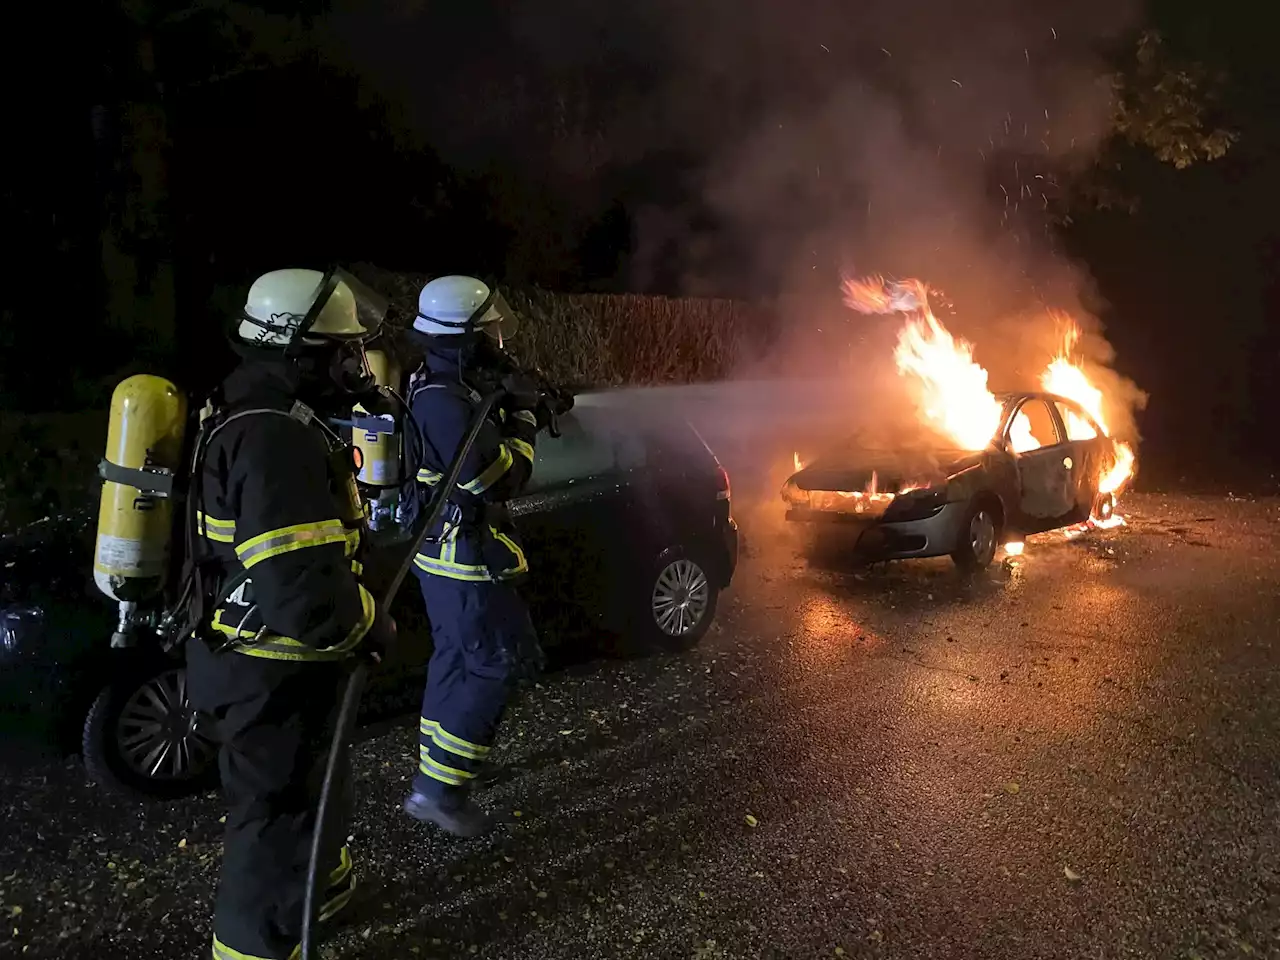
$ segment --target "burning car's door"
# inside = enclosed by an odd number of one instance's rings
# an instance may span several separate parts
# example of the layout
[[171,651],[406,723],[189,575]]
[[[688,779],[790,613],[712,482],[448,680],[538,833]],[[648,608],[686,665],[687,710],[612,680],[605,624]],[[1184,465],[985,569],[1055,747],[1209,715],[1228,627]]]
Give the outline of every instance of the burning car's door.
[[1105,433],[1083,408],[1064,399],[1054,401],[1054,407],[1062,422],[1073,462],[1073,475],[1076,499],[1076,513],[1071,522],[1081,522],[1089,517],[1098,493],[1099,481],[1110,458],[1112,446]]
[[1075,462],[1057,415],[1043,399],[1028,398],[1015,407],[1006,430],[1005,441],[1015,460],[1019,479],[1018,528],[1026,534],[1054,528],[1069,522],[1076,509],[1076,493],[1074,475]]

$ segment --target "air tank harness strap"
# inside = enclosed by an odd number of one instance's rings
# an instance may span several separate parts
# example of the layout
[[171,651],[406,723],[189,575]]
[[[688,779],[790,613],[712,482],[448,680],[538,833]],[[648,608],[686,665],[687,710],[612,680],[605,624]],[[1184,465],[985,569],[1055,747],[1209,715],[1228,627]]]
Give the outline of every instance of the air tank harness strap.
[[175,477],[171,471],[162,469],[144,469],[123,467],[104,458],[99,462],[98,469],[99,476],[104,480],[135,488],[142,493],[168,498],[174,495]]

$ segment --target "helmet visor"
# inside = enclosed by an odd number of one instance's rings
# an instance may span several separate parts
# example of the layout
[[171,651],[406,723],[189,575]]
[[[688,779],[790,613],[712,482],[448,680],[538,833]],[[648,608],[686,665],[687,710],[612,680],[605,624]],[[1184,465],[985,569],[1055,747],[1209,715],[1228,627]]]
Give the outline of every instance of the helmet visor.
[[477,321],[484,333],[500,345],[515,336],[519,328],[519,319],[502,294],[495,291],[488,309]]
[[389,309],[389,300],[341,267],[333,267],[325,273],[317,290],[316,298],[299,328],[294,341],[316,344],[329,340],[368,340],[378,335]]

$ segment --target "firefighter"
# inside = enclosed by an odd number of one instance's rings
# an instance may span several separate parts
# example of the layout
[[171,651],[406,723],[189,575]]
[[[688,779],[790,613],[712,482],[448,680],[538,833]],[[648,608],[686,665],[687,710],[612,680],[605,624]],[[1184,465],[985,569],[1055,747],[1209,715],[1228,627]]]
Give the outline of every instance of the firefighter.
[[429,534],[414,562],[432,627],[433,648],[421,707],[419,769],[403,808],[410,815],[460,837],[476,837],[492,827],[492,818],[473,800],[472,789],[485,763],[514,684],[542,669],[542,654],[529,613],[514,584],[529,568],[504,502],[520,493],[532,473],[535,437],[548,418],[536,384],[517,372],[502,350],[503,336],[514,332],[515,317],[496,290],[469,276],[444,276],[431,281],[421,288],[413,338],[424,350],[424,365],[414,376],[408,405],[425,441],[419,480],[427,491],[441,480],[484,395],[501,388],[506,396],[480,431],[440,522]]
[[[220,569],[223,587],[210,612],[212,626],[186,644],[192,701],[213,718],[220,747],[220,772],[228,810],[214,920],[214,960],[279,960],[299,956],[305,879],[326,752],[350,657],[384,651],[395,636],[395,624],[359,580],[362,513],[354,485],[351,451],[323,418],[342,415],[372,386],[362,346],[377,328],[358,308],[355,281],[339,273],[287,268],[262,275],[252,285],[232,342],[241,360],[210,401],[192,482],[197,540]],[[351,778],[343,771],[341,815],[332,818],[327,882],[318,917],[325,922],[351,901],[356,878],[345,842]]]

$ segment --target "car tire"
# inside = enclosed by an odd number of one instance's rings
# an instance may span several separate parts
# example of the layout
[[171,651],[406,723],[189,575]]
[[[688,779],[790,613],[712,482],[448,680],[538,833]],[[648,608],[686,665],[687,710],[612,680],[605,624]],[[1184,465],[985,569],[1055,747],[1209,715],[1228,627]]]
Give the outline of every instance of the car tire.
[[1108,522],[1114,514],[1115,504],[1115,496],[1111,493],[1098,493],[1095,498],[1090,512],[1089,519],[1095,522]]
[[87,713],[82,732],[82,759],[91,780],[110,791],[137,799],[172,800],[207,791],[218,784],[217,749],[212,739],[200,731],[200,717],[192,711],[187,694],[185,667],[180,662],[151,660],[132,665],[99,691]]
[[706,562],[685,548],[677,547],[662,552],[650,566],[637,599],[638,638],[647,650],[682,651],[693,647],[705,636],[715,618],[719,591],[714,587]]
[[953,561],[960,570],[970,572],[985,569],[993,560],[998,546],[1002,523],[1001,512],[989,498],[983,497],[972,501],[966,510],[958,530],[956,547],[951,556]]

